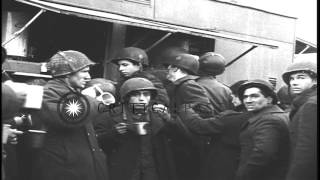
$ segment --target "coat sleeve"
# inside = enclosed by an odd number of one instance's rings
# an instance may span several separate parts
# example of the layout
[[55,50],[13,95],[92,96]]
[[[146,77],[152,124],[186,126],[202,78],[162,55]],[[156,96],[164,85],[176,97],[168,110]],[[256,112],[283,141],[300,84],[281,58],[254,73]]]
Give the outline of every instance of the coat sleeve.
[[197,134],[204,135],[210,135],[219,134],[223,131],[225,123],[227,123],[224,119],[223,117],[227,117],[227,115],[223,116],[219,116],[219,115],[208,118],[203,118],[191,108],[184,108],[179,111],[179,115],[184,124],[193,132]]
[[192,105],[196,113],[200,113],[198,114],[202,117],[209,117],[213,114],[214,110],[213,106],[211,105],[210,101],[206,92],[200,85],[193,81],[187,81],[180,86],[179,89],[180,91],[175,94],[184,98],[186,102],[187,107],[188,106]]
[[256,129],[253,135],[253,142],[252,151],[245,163],[237,172],[237,179],[246,180],[254,179],[258,177],[260,173],[265,167],[268,164],[274,159],[279,147],[280,143],[280,137],[283,131],[282,126],[279,121],[282,121],[273,116],[267,116],[265,119],[261,120]]
[[296,145],[292,151],[292,158],[291,162],[287,176],[287,180],[313,179],[316,179],[317,171],[317,106],[316,102],[314,103],[308,103],[302,107],[301,114],[301,118],[299,121],[298,132],[297,136]]
[[62,117],[59,112],[58,109],[58,104],[60,103],[61,97],[54,91],[47,90],[44,94],[44,99],[41,110],[32,114],[35,116],[39,116],[46,126],[48,126],[56,128],[75,128],[80,127],[88,123],[98,115],[97,108],[99,103],[92,98],[86,96],[84,97],[88,100],[87,102],[89,103],[86,110],[89,111],[87,116],[86,117],[79,120],[73,121],[68,120]]

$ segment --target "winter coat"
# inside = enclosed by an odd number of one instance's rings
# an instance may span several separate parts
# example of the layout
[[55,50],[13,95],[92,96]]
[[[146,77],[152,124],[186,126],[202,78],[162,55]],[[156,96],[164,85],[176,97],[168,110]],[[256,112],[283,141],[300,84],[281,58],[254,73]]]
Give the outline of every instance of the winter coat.
[[[109,168],[110,176],[111,180],[132,180],[138,168],[144,165],[138,165],[138,163],[142,163],[140,160],[144,155],[141,149],[142,144],[144,140],[142,138],[149,136],[151,142],[152,156],[143,163],[151,165],[157,171],[156,176],[158,176],[159,180],[175,180],[175,168],[174,163],[172,160],[172,155],[168,143],[168,139],[166,135],[166,119],[158,114],[148,110],[148,115],[140,117],[138,116],[123,110],[116,109],[111,113],[105,114],[105,119],[101,119],[95,123],[95,129],[98,135],[98,140],[108,157],[107,163]],[[134,122],[138,122],[140,121],[146,121],[150,123],[147,129],[149,135],[142,136],[133,131],[132,126],[128,128],[128,132],[124,134],[118,134],[113,126],[122,122],[130,124]],[[142,168],[142,172],[146,169]]]
[[41,110],[33,116],[38,116],[44,123],[47,129],[47,133],[45,139],[43,147],[40,151],[36,160],[34,170],[34,180],[108,180],[107,168],[105,163],[106,158],[103,152],[99,147],[93,127],[90,121],[95,118],[97,105],[95,100],[89,97],[86,97],[89,104],[86,108],[88,115],[83,120],[73,121],[63,119],[57,110],[58,105],[63,96],[69,93],[78,93],[68,85],[63,79],[53,79],[46,84],[44,88],[43,106]]
[[317,98],[317,87],[314,87],[308,90],[307,90],[295,98],[293,102],[292,110],[290,114],[289,128],[290,132],[291,148],[291,152],[290,167],[287,176],[287,180],[317,180],[317,142],[318,144],[317,135]]
[[211,141],[208,148],[205,161],[202,162],[201,167],[201,180],[233,180],[235,177],[235,173],[238,167],[239,160],[240,154],[240,141],[239,143],[240,128],[242,123],[248,120],[251,114],[249,113],[241,113],[229,110],[219,114],[210,118],[201,118],[198,114],[194,112],[192,108],[190,108],[180,112],[180,117],[184,118],[184,122],[193,133],[209,136],[211,137]]
[[194,81],[199,77],[195,76],[188,75],[178,80],[173,83],[173,87],[172,94],[169,95],[171,104],[170,109],[172,114],[172,118],[174,118],[176,123],[172,128],[170,132],[171,144],[173,148],[174,154],[174,158],[176,163],[178,176],[180,180],[189,180],[198,179],[200,175],[200,165],[202,160],[206,158],[206,147],[211,138],[202,136],[192,133],[189,129],[184,123],[184,119],[180,117],[179,118],[178,109],[183,108],[187,109],[191,105],[196,104],[194,108],[196,112],[203,118],[211,116],[213,112],[213,108],[210,102],[207,94],[205,90],[202,86]]
[[[157,88],[158,94],[155,99],[153,103],[157,103],[166,105],[167,107],[169,104],[169,98],[166,90],[163,85],[163,84],[160,79],[159,79],[154,75],[146,71],[139,71],[135,73],[130,77],[126,78],[121,78],[118,83],[117,86],[118,93],[122,84],[128,79],[138,77],[147,79],[152,82],[155,87]],[[118,97],[120,97],[120,94],[117,94]]]
[[229,87],[219,82],[215,77],[211,76],[201,76],[200,78],[195,81],[198,83],[207,91],[209,99],[216,113],[219,113],[226,110],[230,110],[233,109],[232,98],[231,93],[232,95],[232,92]]
[[238,180],[283,180],[287,171],[289,158],[289,135],[288,128],[285,121],[288,118],[284,112],[276,105],[272,105],[264,108],[258,112],[250,112],[254,115],[244,123],[241,128],[240,137],[241,150],[239,166],[237,171],[236,178]]

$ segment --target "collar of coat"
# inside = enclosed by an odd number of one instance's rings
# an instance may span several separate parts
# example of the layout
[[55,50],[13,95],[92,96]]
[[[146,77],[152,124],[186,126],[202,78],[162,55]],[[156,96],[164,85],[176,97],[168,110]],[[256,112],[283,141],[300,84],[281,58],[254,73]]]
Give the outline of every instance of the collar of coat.
[[315,85],[311,88],[306,90],[299,95],[295,97],[292,103],[293,105],[293,107],[297,108],[299,107],[308,101],[309,98],[313,96],[317,96],[317,85]]
[[199,76],[189,75],[186,76],[177,80],[172,83],[175,85],[179,85],[185,82],[186,81],[191,80],[195,80],[199,78]]
[[263,116],[267,114],[282,113],[284,113],[284,111],[276,105],[271,105],[269,106],[268,106],[264,108],[258,112],[252,112],[250,113],[254,116],[252,117],[247,121],[250,123],[254,122],[261,118]]
[[61,78],[57,78],[49,81],[48,82],[45,86],[49,89],[51,89],[58,93],[61,97],[62,96],[67,92],[71,92],[69,91],[76,93],[80,93],[80,91],[81,90],[72,88],[66,80],[67,79]]

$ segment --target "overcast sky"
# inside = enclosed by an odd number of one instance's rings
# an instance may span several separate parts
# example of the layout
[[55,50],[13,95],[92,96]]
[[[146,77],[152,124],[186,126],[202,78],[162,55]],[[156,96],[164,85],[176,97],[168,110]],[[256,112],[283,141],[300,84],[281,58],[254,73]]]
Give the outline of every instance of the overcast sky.
[[249,6],[273,12],[298,18],[297,21],[296,36],[312,43],[317,44],[317,0],[233,0],[240,4]]

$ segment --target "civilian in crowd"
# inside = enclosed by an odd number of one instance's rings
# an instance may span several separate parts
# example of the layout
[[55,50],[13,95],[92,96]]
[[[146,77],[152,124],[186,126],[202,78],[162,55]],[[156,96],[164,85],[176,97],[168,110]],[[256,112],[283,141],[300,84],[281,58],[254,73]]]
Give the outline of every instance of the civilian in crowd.
[[282,110],[276,105],[277,101],[276,93],[274,92],[271,84],[263,80],[252,80],[242,84],[239,88],[239,97],[243,102],[248,112],[251,113],[251,117],[246,121],[242,125],[240,133],[240,140],[241,150],[239,166],[236,175],[236,180],[283,180],[287,171],[289,156],[289,134],[286,122],[287,117],[283,110]]

